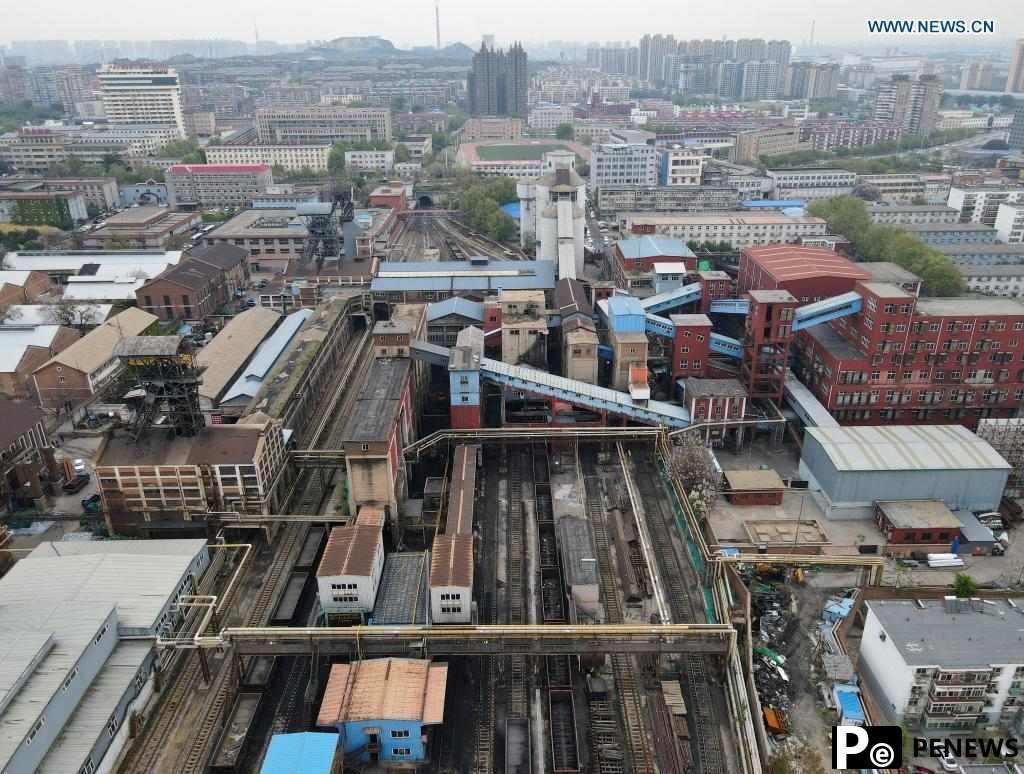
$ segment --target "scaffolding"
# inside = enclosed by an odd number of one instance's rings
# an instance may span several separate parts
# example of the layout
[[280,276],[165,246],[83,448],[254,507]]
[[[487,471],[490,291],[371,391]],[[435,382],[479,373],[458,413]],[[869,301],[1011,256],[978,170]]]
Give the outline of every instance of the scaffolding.
[[1024,492],[1024,476],[1021,471],[1024,467],[1024,418],[986,418],[979,421],[977,435],[988,443],[1010,464],[1011,468],[1004,493],[1005,497],[1020,498]]
[[130,432],[134,442],[138,442],[147,428],[163,428],[172,436],[195,436],[205,424],[201,409],[198,390],[201,379],[201,369],[196,366],[192,353],[181,336],[137,336],[123,338],[115,347],[114,354],[123,364],[125,373],[133,387],[126,397],[137,403],[135,418]]

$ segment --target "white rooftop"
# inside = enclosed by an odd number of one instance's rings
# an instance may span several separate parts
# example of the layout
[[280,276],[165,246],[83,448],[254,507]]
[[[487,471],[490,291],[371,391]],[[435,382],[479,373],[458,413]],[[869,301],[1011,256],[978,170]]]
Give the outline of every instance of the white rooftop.
[[67,300],[84,301],[124,300],[134,302],[136,298],[135,291],[145,283],[147,279],[125,276],[112,276],[100,274],[96,276],[73,276],[68,278],[68,283],[64,291],[63,298]]
[[[33,326],[53,324],[53,317],[47,312],[56,305],[48,304],[25,304],[23,305],[12,305],[9,309],[11,313],[8,319],[0,322],[0,328],[15,328],[19,326]],[[108,318],[113,307],[109,304],[95,305],[96,311],[94,322],[99,323]]]
[[50,348],[61,326],[52,324],[18,327],[6,324],[0,327],[0,373],[13,373],[21,361],[28,347]]
[[835,468],[842,471],[947,470],[978,470],[1007,469],[1011,467],[989,443],[961,425],[932,425],[900,426],[881,426],[839,427],[808,427],[805,432],[819,443]]
[[[54,251],[33,251],[8,253],[3,260],[7,269],[22,270],[70,272],[77,273],[85,264],[98,264],[109,267],[116,266],[122,269],[144,265],[176,265],[181,259],[182,251],[144,250],[102,251],[77,250],[67,251],[52,250]],[[120,273],[131,273],[130,268]]]

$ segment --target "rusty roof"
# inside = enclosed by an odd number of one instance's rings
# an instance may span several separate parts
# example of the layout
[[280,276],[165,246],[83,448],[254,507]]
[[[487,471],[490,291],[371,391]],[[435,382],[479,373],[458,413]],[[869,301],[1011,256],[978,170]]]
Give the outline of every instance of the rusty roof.
[[430,584],[432,588],[449,586],[471,588],[473,580],[473,539],[471,535],[439,535],[434,539],[431,557]]
[[318,716],[317,724],[321,726],[333,726],[351,722],[384,721],[412,721],[428,725],[442,722],[446,690],[447,664],[434,664],[427,660],[394,658],[382,658],[333,665]]
[[332,530],[317,571],[317,577],[354,576],[371,576],[373,567],[374,557],[381,538],[381,528],[377,526],[356,524],[352,526],[338,527]]
[[458,445],[455,450],[452,467],[450,493],[446,523],[446,534],[451,535],[472,534],[475,491],[477,454],[479,445]]
[[743,253],[773,277],[778,282],[821,277],[842,277],[860,280],[871,280],[871,274],[862,267],[830,250],[823,248],[788,245],[775,245],[771,246],[746,248]]
[[369,526],[382,528],[385,522],[385,515],[382,507],[373,505],[361,505],[358,510],[355,524],[359,526]]

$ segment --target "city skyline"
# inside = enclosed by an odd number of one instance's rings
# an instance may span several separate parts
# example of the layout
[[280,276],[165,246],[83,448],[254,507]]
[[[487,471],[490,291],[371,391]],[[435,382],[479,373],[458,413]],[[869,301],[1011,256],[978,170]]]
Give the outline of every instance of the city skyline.
[[[767,18],[751,0],[734,2],[728,15],[701,7],[687,9],[686,23],[669,26],[659,20],[674,20],[679,6],[666,0],[648,0],[643,14],[590,16],[583,26],[577,9],[556,9],[540,0],[525,0],[517,6],[518,13],[510,17],[505,7],[485,6],[465,0],[446,0],[440,4],[441,45],[459,41],[475,47],[485,33],[496,34],[500,45],[516,39],[533,42],[553,41],[636,40],[645,33],[656,31],[684,38],[777,37],[800,41],[809,38],[811,21],[815,21],[815,41],[832,43],[859,42],[901,45],[947,39],[971,43],[1014,39],[1024,34],[1005,4],[996,0],[979,0],[966,14],[962,5],[948,0],[932,3],[916,2],[898,10],[883,0],[867,0],[853,7],[810,0],[780,0]],[[95,5],[68,6],[55,0],[41,0],[9,19],[3,41],[30,40],[110,40],[110,19],[116,17],[118,40],[220,38],[245,41],[262,40],[295,43],[338,37],[382,35],[401,47],[434,45],[434,3],[429,0],[398,0],[384,20],[377,9],[324,5],[316,9],[317,23],[311,26],[308,13],[293,18],[281,17],[270,4],[244,5],[233,0],[211,5],[186,0],[172,17],[162,19],[156,29],[147,8],[114,0]],[[872,35],[867,32],[867,20],[892,18],[990,19],[995,21],[994,35]],[[335,30],[324,38],[308,35],[313,30]],[[544,37],[537,37],[537,19],[544,19]]]

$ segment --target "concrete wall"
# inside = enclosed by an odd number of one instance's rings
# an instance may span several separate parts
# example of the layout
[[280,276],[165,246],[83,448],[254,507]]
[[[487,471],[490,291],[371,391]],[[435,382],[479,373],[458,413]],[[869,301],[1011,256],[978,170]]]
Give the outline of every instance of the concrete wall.
[[[472,591],[471,587],[446,586],[430,587],[431,622],[437,624],[447,624],[470,623],[472,614]],[[459,600],[441,600],[442,594],[459,594]],[[448,608],[453,607],[459,607],[462,611],[458,613],[442,613],[442,607]]]
[[887,635],[882,639],[884,633],[879,621],[872,611],[867,610],[861,643],[858,669],[870,686],[877,707],[885,713],[888,720],[898,725],[902,720],[913,682],[913,669],[906,665],[902,655],[893,640]]

